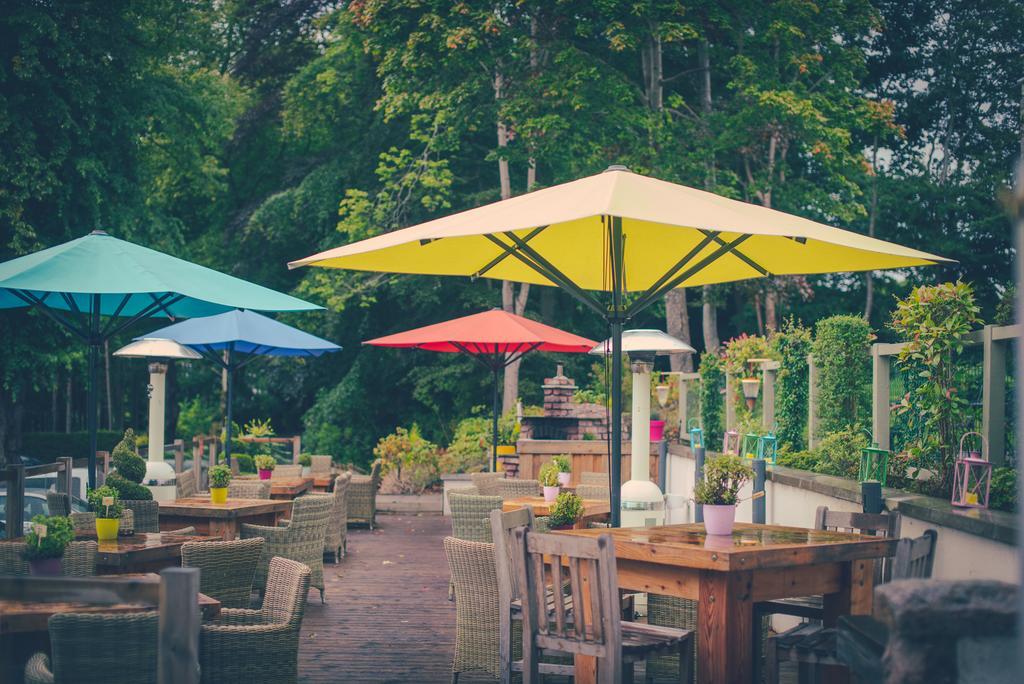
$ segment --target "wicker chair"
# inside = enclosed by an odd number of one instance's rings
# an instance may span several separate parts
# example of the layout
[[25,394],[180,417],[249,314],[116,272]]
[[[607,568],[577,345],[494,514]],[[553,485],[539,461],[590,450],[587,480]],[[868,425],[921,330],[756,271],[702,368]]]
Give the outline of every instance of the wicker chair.
[[379,459],[373,465],[369,476],[352,474],[347,495],[348,503],[348,524],[367,524],[371,531],[375,523],[376,505],[376,495],[380,480],[380,471],[381,465]]
[[[94,534],[96,515],[92,512],[74,512],[69,515],[73,523],[76,533]],[[119,528],[119,533],[126,533],[134,529],[134,514],[131,509],[125,508],[122,513]]]
[[540,496],[542,491],[538,480],[505,478],[499,481],[499,494],[504,499],[509,499],[530,496]]
[[469,541],[492,542],[490,518],[491,511],[502,509],[502,498],[498,496],[481,496],[469,494],[456,490],[450,492],[448,497],[452,521],[452,536],[458,539]]
[[324,543],[323,553],[331,555],[335,564],[347,554],[348,494],[349,483],[351,479],[351,473],[345,473],[335,478],[332,496],[333,505]]
[[249,480],[244,480],[238,481],[232,480],[228,485],[228,497],[233,498],[256,499],[271,499],[271,485],[269,481]]
[[580,484],[575,489],[575,493],[583,499],[587,499],[602,500],[606,501],[610,500],[610,489],[606,486],[586,484]]
[[232,541],[188,542],[181,546],[181,567],[195,567],[201,570],[200,592],[219,600],[225,608],[250,608],[254,574],[265,544],[263,538],[256,538]]
[[48,622],[52,659],[44,653],[37,653],[28,661],[25,671],[26,684],[157,684],[158,614],[154,612],[112,614],[92,613],[86,614],[66,613],[53,615]]
[[311,571],[310,585],[320,590],[322,603],[324,599],[323,560],[323,547],[334,501],[331,497],[320,495],[308,495],[295,499],[292,508],[292,517],[287,526],[275,527],[250,524],[242,524],[240,537],[244,539],[263,537],[266,543],[254,576],[254,586],[262,590],[267,586],[269,565],[274,557],[286,558],[305,564]]
[[177,499],[187,498],[195,495],[198,490],[198,485],[196,475],[196,469],[194,466],[192,469],[186,470],[176,474]]
[[597,472],[591,471],[581,473],[579,479],[579,484],[584,485],[594,485],[606,487],[609,487],[609,477],[607,472]]
[[271,480],[280,479],[294,479],[302,476],[302,466],[297,464],[288,464],[282,465],[280,464],[275,467],[271,474]]
[[70,503],[67,495],[53,491],[46,491],[47,510],[49,516],[68,516],[70,513]]
[[446,537],[443,542],[455,591],[456,615],[456,637],[455,652],[452,667],[452,681],[457,682],[460,673],[471,671],[482,671],[496,678],[501,676],[499,620],[499,602],[493,544]]
[[122,500],[121,502],[125,507],[133,512],[134,520],[133,528],[135,533],[146,532],[159,532],[159,502],[152,500]]
[[299,637],[311,575],[310,569],[301,563],[277,557],[270,560],[263,606],[258,610],[223,608],[215,620],[203,624],[200,631],[200,663],[202,682],[225,684],[235,683],[256,684],[262,682],[285,683],[297,681]]
[[333,457],[329,455],[311,455],[311,473],[315,475],[320,475],[331,474],[333,471]]
[[[87,541],[72,541],[66,548],[62,561],[63,575],[69,577],[87,577],[96,575],[97,542],[89,540]],[[24,576],[30,574],[28,562],[23,559],[22,555],[27,545],[23,542],[0,543],[0,575],[17,575]]]
[[497,472],[482,472],[478,473],[471,473],[470,477],[474,487],[478,490],[479,494],[485,496],[500,496],[499,483],[505,479],[504,473]]

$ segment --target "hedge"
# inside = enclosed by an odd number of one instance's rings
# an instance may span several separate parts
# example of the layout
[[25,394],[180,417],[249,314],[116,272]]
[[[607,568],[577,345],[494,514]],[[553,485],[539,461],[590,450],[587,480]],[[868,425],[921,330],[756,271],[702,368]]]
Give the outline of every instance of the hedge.
[[874,336],[868,323],[862,317],[849,315],[837,315],[817,321],[815,338],[812,349],[814,359],[818,372],[818,427],[820,437],[854,426],[870,423],[871,363],[870,346]]
[[786,446],[793,451],[799,451],[806,448],[806,433],[808,413],[808,371],[807,356],[811,351],[812,338],[810,330],[790,320],[785,323],[782,330],[771,335],[770,342],[773,350],[780,358],[780,367],[777,374],[776,389],[775,419],[777,430],[776,434],[779,446]]
[[715,354],[706,352],[700,356],[699,372],[701,381],[700,386],[700,401],[701,423],[705,444],[712,448],[721,442],[724,429],[724,405],[723,394],[725,386],[725,374],[722,359]]
[[[22,446],[19,451],[25,455],[37,458],[44,462],[54,462],[58,457],[70,456],[76,458],[84,458],[88,456],[89,446],[89,435],[87,431],[66,433],[60,432],[27,432],[22,434]],[[100,430],[97,434],[97,450],[102,451],[111,451],[122,440],[123,432],[108,430]]]

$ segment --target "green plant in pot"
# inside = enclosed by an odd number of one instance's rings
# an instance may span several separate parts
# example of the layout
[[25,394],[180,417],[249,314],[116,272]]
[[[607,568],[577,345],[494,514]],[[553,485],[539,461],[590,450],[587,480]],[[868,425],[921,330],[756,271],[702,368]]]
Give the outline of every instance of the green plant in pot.
[[551,529],[569,529],[575,526],[583,514],[583,500],[573,492],[560,492],[557,497],[554,504],[550,509],[548,519],[548,524]]
[[26,536],[26,547],[22,555],[30,567],[30,573],[35,576],[60,576],[62,572],[62,560],[66,547],[74,538],[75,533],[73,524],[69,517],[36,515],[32,520],[32,529]]
[[136,446],[137,440],[132,430],[128,429],[124,434],[122,441],[112,449],[111,459],[115,472],[110,473],[105,480],[105,484],[115,489],[121,501],[132,500],[141,500],[148,501],[153,499],[152,491],[141,483],[145,477],[146,471],[146,461],[138,455]]
[[554,502],[559,492],[559,468],[553,461],[549,461],[541,466],[539,473],[539,479],[543,489],[543,495],[546,502]]
[[696,483],[694,490],[695,503],[702,505],[706,532],[710,535],[731,535],[734,523],[739,491],[745,483],[753,479],[753,471],[743,458],[736,455],[721,455],[706,462],[704,468],[704,479]]
[[228,485],[232,477],[231,469],[227,466],[222,464],[213,466],[209,470],[208,475],[209,479],[211,502],[215,504],[223,504],[227,502],[228,489]]
[[96,533],[98,541],[113,541],[117,539],[120,518],[123,511],[123,505],[116,490],[107,485],[89,491],[87,495],[89,505],[95,516]]
[[302,453],[299,457],[298,462],[302,467],[302,475],[306,476],[311,473],[311,469],[312,459],[310,454],[306,453]]
[[259,455],[254,458],[254,462],[259,474],[259,478],[262,480],[267,480],[271,478],[271,475],[276,466],[276,461],[273,456],[267,455]]
[[567,454],[562,454],[553,457],[552,461],[558,469],[558,482],[561,487],[569,487],[571,480],[571,457]]

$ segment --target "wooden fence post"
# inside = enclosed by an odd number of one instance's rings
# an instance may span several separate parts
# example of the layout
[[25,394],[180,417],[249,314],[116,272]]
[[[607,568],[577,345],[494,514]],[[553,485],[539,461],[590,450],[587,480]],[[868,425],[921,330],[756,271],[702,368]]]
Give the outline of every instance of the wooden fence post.
[[20,464],[7,465],[6,516],[6,534],[8,539],[23,536],[25,479],[24,465]]
[[1005,410],[1006,388],[1006,342],[994,339],[993,333],[996,326],[986,325],[983,330],[982,344],[983,348],[983,378],[982,401],[983,405],[982,430],[985,440],[983,446],[985,457],[996,466],[1005,465],[1005,435],[1006,429]]
[[198,684],[200,678],[198,657],[199,647],[200,617],[197,597],[200,583],[200,571],[196,568],[167,568],[160,573],[161,577],[159,606],[158,659],[158,684]]
[[807,422],[808,440],[807,439],[808,449],[813,449],[817,444],[818,438],[817,434],[818,430],[818,417],[817,404],[818,400],[817,375],[817,369],[814,360],[813,355],[808,354],[807,358],[808,370],[808,418]]
[[294,436],[292,439],[293,464],[298,464],[301,452],[301,436]]
[[890,449],[890,385],[891,357],[883,353],[883,347],[878,343],[874,343],[871,348],[872,360],[872,437],[879,447],[885,449]]
[[58,493],[67,496],[68,511],[72,510],[71,505],[71,501],[73,497],[73,459],[70,457],[59,457],[57,462],[62,464],[62,468],[58,472],[56,489]]

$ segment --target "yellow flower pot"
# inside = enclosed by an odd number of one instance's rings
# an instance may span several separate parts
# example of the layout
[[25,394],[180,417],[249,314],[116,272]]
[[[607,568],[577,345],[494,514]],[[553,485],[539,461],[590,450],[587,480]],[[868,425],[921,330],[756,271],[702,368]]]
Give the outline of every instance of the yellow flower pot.
[[228,494],[228,487],[211,487],[210,492],[211,502],[214,504],[222,504],[226,503]]
[[116,541],[118,535],[120,519],[116,518],[96,518],[95,522],[97,537],[98,541]]
[[496,450],[497,456],[514,456],[516,453],[516,445],[499,445]]

